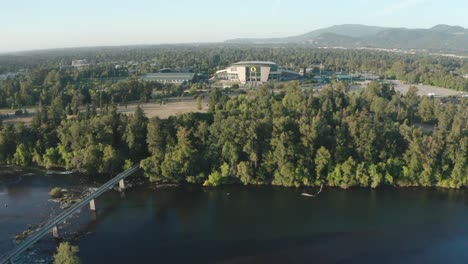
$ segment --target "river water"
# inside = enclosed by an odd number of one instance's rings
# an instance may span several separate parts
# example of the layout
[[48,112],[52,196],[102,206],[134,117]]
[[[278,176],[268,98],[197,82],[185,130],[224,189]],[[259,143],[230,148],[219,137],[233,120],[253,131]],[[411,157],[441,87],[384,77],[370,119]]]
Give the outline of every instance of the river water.
[[[93,215],[88,209],[82,210],[77,218],[68,221],[77,223],[71,227],[86,235],[76,242],[80,249],[79,256],[84,263],[353,263],[468,263],[468,194],[466,190],[414,189],[399,189],[387,188],[376,190],[358,189],[346,190],[326,189],[316,198],[301,196],[301,192],[314,190],[265,187],[247,187],[237,186],[214,188],[188,187],[154,189],[147,187],[136,187],[123,192],[109,191],[97,200],[97,214]],[[0,253],[13,248],[11,237],[25,229],[26,225],[43,221],[53,212],[60,210],[55,203],[48,201],[48,191],[56,185],[66,188],[84,184],[77,176],[51,175],[47,176],[26,176],[18,183],[0,182]],[[38,244],[52,244],[47,252],[51,253],[55,242],[49,237]]]

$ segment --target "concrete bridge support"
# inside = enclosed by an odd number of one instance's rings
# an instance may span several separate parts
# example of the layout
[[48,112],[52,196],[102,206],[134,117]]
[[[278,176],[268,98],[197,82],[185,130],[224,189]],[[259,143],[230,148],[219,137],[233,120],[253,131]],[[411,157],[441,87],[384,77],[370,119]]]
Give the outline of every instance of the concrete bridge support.
[[120,191],[124,190],[126,188],[125,185],[125,180],[123,179],[122,178],[119,182],[119,187]]
[[90,202],[90,210],[95,211],[96,211],[95,201],[93,198]]
[[93,221],[97,221],[97,212],[95,210],[91,210],[91,220]]
[[58,225],[55,225],[52,229],[52,233],[54,238],[60,238],[59,228]]

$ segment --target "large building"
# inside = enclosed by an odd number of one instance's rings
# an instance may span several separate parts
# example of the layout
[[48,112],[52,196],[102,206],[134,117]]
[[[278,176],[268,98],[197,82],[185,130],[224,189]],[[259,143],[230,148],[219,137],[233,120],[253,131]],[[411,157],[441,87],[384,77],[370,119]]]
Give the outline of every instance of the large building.
[[170,72],[166,73],[149,73],[142,77],[142,80],[147,81],[153,82],[166,83],[181,84],[193,81],[195,77],[195,73],[179,73]]
[[215,78],[223,83],[223,86],[230,86],[234,84],[237,84],[249,87],[254,87],[269,81],[276,81],[292,79],[299,77],[299,73],[284,70],[275,63],[268,61],[243,61],[233,64],[228,68],[216,72]]

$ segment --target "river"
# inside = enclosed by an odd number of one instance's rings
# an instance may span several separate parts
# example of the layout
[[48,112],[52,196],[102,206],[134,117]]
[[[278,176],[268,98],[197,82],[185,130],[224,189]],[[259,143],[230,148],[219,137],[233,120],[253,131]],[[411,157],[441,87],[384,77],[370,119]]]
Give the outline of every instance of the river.
[[[163,188],[135,187],[122,193],[109,191],[97,200],[97,214],[93,215],[88,209],[82,210],[77,218],[69,219],[70,229],[86,234],[76,242],[80,249],[79,256],[84,263],[295,263],[466,263],[468,259],[468,195],[466,190],[420,189],[402,189],[384,188],[376,190],[360,189],[342,190],[325,188],[317,198],[300,196],[307,189],[294,189],[267,187],[250,187],[234,186],[215,188],[186,186],[175,188]],[[12,237],[26,228],[27,224],[38,223],[60,210],[57,205],[49,200],[48,191],[53,187],[71,188],[84,184],[81,177],[70,175],[29,176],[23,176],[19,182],[11,181],[19,177],[12,177],[0,184],[0,253],[13,248]],[[38,243],[43,246],[43,253],[51,254],[56,243],[50,236]]]

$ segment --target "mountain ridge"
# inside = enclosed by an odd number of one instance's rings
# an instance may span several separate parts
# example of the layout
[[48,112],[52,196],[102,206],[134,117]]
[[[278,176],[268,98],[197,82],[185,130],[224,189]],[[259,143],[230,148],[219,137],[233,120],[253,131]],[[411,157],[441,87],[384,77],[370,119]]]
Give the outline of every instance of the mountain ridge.
[[316,30],[301,35],[279,38],[243,38],[227,40],[226,43],[252,44],[308,44],[312,46],[334,46],[339,45],[346,48],[363,47],[398,49],[416,49],[446,51],[460,51],[464,52],[468,51],[468,29],[459,26],[455,26],[440,24],[427,29],[417,28],[413,29],[409,28],[381,27],[356,24],[342,24]]

